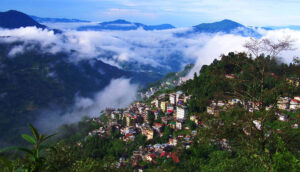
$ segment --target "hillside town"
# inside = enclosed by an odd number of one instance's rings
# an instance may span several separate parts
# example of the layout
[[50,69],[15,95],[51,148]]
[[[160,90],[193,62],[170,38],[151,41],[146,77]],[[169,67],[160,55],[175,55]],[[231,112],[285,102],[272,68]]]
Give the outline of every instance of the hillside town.
[[[162,82],[158,85],[154,87],[150,87],[149,89],[144,92],[141,92],[139,93],[141,98],[148,99],[152,96],[159,90],[163,90],[172,89],[178,86],[180,86],[185,83],[188,79],[187,77],[179,77],[178,79],[169,79],[163,82]],[[177,78],[179,76],[180,76],[180,73],[176,73]]]
[[[120,139],[127,143],[134,142],[140,134],[145,137],[147,141],[152,141],[153,144],[150,144],[144,147],[140,146],[137,150],[133,151],[133,154],[127,157],[120,157],[120,161],[115,165],[118,167],[128,165],[129,162],[132,166],[138,166],[138,162],[151,162],[156,165],[156,158],[163,158],[170,159],[176,163],[181,162],[177,155],[185,149],[189,149],[193,142],[193,138],[200,132],[202,127],[208,127],[201,119],[200,115],[194,114],[189,114],[187,103],[192,97],[180,91],[169,93],[169,94],[164,93],[152,98],[152,102],[136,102],[132,104],[126,109],[116,110],[112,108],[107,108],[105,112],[105,116],[107,120],[105,123],[98,118],[93,118],[92,121],[103,124],[103,126],[98,129],[91,131],[88,135],[93,136],[104,137],[110,135],[114,132],[120,133]],[[257,102],[246,101],[236,98],[225,101],[211,101],[211,104],[207,108],[207,113],[216,117],[223,111],[236,106],[240,106],[250,112],[254,112],[259,110],[259,106]],[[292,98],[284,97],[280,97],[277,103],[277,109],[280,110],[294,111],[300,108],[300,95]],[[216,142],[225,150],[230,151],[231,148],[226,138]],[[278,111],[277,116],[279,121],[283,122],[289,120],[289,116]],[[261,123],[259,119],[253,121],[253,123],[259,131],[261,128]],[[246,135],[251,135],[247,128],[242,129]],[[166,142],[158,142],[162,140],[156,138],[166,138]],[[291,127],[298,128],[298,124],[296,123]],[[174,131],[172,135],[168,131],[169,129]],[[267,110],[273,107],[267,107],[266,110]]]

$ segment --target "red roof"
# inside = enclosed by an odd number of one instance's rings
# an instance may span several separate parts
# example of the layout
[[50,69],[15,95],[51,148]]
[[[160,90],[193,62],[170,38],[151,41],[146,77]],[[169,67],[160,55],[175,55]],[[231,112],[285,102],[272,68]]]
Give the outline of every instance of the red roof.
[[169,157],[167,156],[171,157],[174,162],[179,163],[180,161],[177,155],[177,153],[169,153],[165,151],[161,153],[160,157]]
[[179,163],[180,161],[176,153],[171,153],[171,157],[174,162]]
[[169,156],[169,153],[165,151],[161,153],[160,156],[161,157],[165,157]]
[[155,126],[162,127],[164,125],[159,123],[154,123]]
[[157,156],[153,153],[149,155],[152,159],[155,159],[156,157]]
[[132,133],[128,133],[124,136],[128,137],[132,136]]

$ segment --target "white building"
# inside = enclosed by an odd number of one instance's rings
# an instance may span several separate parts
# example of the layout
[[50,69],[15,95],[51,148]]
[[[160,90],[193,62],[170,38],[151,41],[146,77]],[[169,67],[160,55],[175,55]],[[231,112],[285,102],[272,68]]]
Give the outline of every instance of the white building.
[[176,109],[176,119],[179,120],[184,120],[186,118],[187,112],[187,108],[183,107],[181,107],[177,106]]
[[286,110],[289,109],[289,105],[290,99],[289,97],[280,97],[277,103],[278,108],[282,110]]
[[290,102],[290,109],[292,110],[296,110],[300,108],[300,100],[296,99],[292,99]]
[[145,108],[143,107],[138,107],[139,113],[142,113],[143,112]]
[[168,104],[167,108],[167,112],[170,113],[174,112],[174,106],[170,104]]
[[257,120],[254,120],[253,122],[258,130],[261,130],[261,121]]
[[172,103],[172,105],[176,104],[176,94],[170,94],[169,99],[171,105]]
[[182,123],[177,121],[176,124],[176,129],[178,130],[182,130]]
[[154,100],[150,103],[153,104],[154,104],[156,108],[159,108],[160,106],[160,101],[157,99]]
[[181,91],[177,91],[176,94],[176,104],[180,98],[183,94],[183,92]]

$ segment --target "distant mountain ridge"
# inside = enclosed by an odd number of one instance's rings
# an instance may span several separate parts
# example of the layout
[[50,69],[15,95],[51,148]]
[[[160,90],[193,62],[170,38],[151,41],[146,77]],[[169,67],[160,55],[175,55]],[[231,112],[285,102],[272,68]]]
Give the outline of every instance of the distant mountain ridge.
[[204,23],[194,26],[193,27],[193,33],[216,33],[220,32],[228,34],[238,34],[244,36],[250,36],[259,37],[260,35],[260,34],[251,28],[245,26],[241,24],[231,20],[226,19],[221,21],[210,23]]
[[11,29],[15,29],[23,27],[34,27],[42,29],[48,29],[54,31],[54,33],[62,33],[62,31],[61,30],[48,28],[48,27],[39,23],[26,14],[15,10],[11,10],[4,12],[0,12],[0,28]]
[[[258,37],[262,36],[256,31],[257,28],[261,28],[267,30],[287,29],[296,30],[300,30],[300,25],[278,26],[254,27],[247,27],[241,24],[231,20],[227,19],[221,21],[210,23],[202,23],[198,25],[192,27],[192,31],[185,33],[177,34],[183,36],[194,33],[218,33],[220,32],[230,34],[238,34],[244,36],[251,36]],[[30,27],[35,26],[35,27],[44,29],[48,27],[39,23],[87,23],[91,21],[77,19],[57,18],[30,16],[24,13],[14,10],[10,10],[5,12],[0,12],[0,27],[2,28],[13,29],[23,27]],[[120,19],[113,21],[103,22],[96,25],[82,26],[77,28],[77,30],[82,31],[86,31],[90,30],[94,31],[109,30],[118,30],[122,31],[135,30],[141,28],[145,30],[164,30],[176,28],[172,24],[151,25],[147,25],[140,23],[132,22]],[[57,33],[61,32],[61,31],[53,29]]]
[[91,22],[86,20],[75,19],[59,18],[50,18],[46,17],[48,18],[39,17],[31,15],[30,17],[36,21],[40,23],[73,23],[77,22],[78,23]]
[[13,10],[11,10],[4,12],[0,12],[0,27],[9,29],[13,29],[22,27],[26,27],[35,26],[35,27],[44,29],[47,28],[46,26],[41,24],[37,22],[27,15],[21,12]]
[[118,19],[118,20],[106,22],[99,23],[98,25],[90,26],[83,26],[78,28],[78,30],[82,31],[91,30],[95,31],[106,30],[121,30],[125,31],[132,30],[136,30],[140,28],[141,28],[145,30],[162,30],[171,29],[175,28],[175,27],[169,24],[153,25],[146,25],[139,23],[130,22],[122,19]]
[[228,33],[234,29],[238,28],[239,27],[245,27],[242,24],[235,22],[231,20],[226,19],[221,21],[212,23],[204,23],[194,26],[193,27],[195,31],[200,32],[209,32],[213,33],[222,31],[226,33]]

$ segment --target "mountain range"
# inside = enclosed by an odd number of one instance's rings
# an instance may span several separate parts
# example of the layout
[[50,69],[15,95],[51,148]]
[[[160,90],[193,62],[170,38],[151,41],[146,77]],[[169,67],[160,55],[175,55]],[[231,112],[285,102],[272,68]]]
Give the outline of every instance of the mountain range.
[[146,25],[139,23],[130,22],[125,20],[120,19],[118,20],[107,22],[103,22],[93,26],[83,26],[78,28],[77,30],[82,31],[91,30],[95,31],[108,30],[121,30],[125,31],[132,30],[136,30],[140,28],[141,28],[145,30],[162,30],[171,29],[175,28],[175,27],[169,24],[153,25]]
[[35,26],[35,27],[44,29],[47,28],[46,26],[39,23],[34,20],[27,15],[21,12],[13,10],[10,10],[6,12],[0,12],[0,27],[9,29],[13,29],[23,27]]
[[46,29],[54,31],[54,33],[61,33],[63,32],[57,29],[52,29],[46,26],[39,23],[26,14],[15,10],[10,10],[5,12],[0,12],[0,28],[13,29],[15,29],[23,27],[34,27],[42,29]]
[[261,35],[251,28],[245,26],[241,24],[231,20],[226,19],[221,21],[212,23],[204,23],[197,25],[193,27],[193,32],[200,33],[216,33],[220,32],[228,34],[232,33],[244,36],[251,36],[258,37]]
[[59,18],[50,18],[46,17],[48,18],[39,17],[31,15],[30,17],[36,21],[36,22],[43,23],[87,23],[91,21],[83,20],[75,19]]
[[[47,18],[39,17],[32,15],[30,16],[24,13],[14,10],[10,10],[5,12],[0,12],[0,27],[2,28],[13,29],[23,27],[33,26],[44,29],[49,27],[39,23],[88,23],[91,21],[75,19],[59,18]],[[219,33],[217,32],[238,34],[244,36],[252,36],[257,37],[261,36],[256,32],[257,27],[248,27],[234,21],[227,19],[221,21],[210,23],[203,23],[192,27],[192,31],[188,31],[187,33],[183,33],[180,35],[185,35],[193,33]],[[132,22],[121,19],[117,20],[99,23],[95,25],[81,26],[76,29],[82,31],[93,30],[91,31],[112,30],[117,30],[122,31],[135,30],[141,28],[145,30],[161,30],[172,29],[176,28],[171,24],[151,25],[147,25],[140,23]],[[273,26],[259,27],[268,30],[286,29],[286,28],[294,30],[300,30],[300,26],[296,25],[289,26]]]
[[[182,54],[173,54],[166,60],[170,69],[163,67],[154,69],[149,66],[139,64],[136,62],[124,63],[120,65],[122,69],[109,65],[98,59],[84,60],[74,63],[70,60],[73,55],[72,53],[59,52],[55,54],[45,53],[37,43],[28,41],[25,43],[21,41],[9,42],[5,43],[4,38],[0,38],[0,123],[0,148],[1,146],[1,139],[9,140],[10,136],[20,132],[27,122],[34,120],[41,109],[51,106],[59,106],[59,108],[65,108],[73,104],[75,96],[79,94],[86,97],[90,97],[96,92],[100,91],[108,85],[112,79],[121,78],[131,78],[133,83],[137,83],[141,85],[145,85],[151,82],[161,79],[163,75],[171,71],[178,71],[182,62]],[[6,12],[0,12],[0,28],[13,29],[32,26],[42,29],[48,29],[50,28],[38,22],[63,22],[67,23],[76,22],[85,22],[85,21],[74,19],[64,19],[42,18],[31,16],[15,10],[11,10]],[[258,33],[255,30],[230,20],[223,20],[223,21],[212,23],[205,23],[192,27],[192,30],[184,35],[199,33],[218,33],[218,32],[239,34],[245,36],[253,35],[258,37]],[[83,26],[78,28],[79,31],[92,30],[98,31],[105,30],[118,30],[122,31],[135,30],[141,28],[145,30],[158,30],[171,29],[176,28],[170,24],[154,25],[148,25],[121,20],[116,20],[109,22],[103,22],[93,26]],[[25,47],[24,50],[30,50],[23,53],[17,54],[12,59],[8,54],[15,48]],[[61,31],[54,30],[57,34]],[[105,56],[110,56],[106,52]]]

